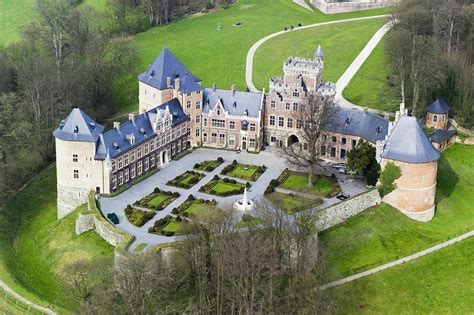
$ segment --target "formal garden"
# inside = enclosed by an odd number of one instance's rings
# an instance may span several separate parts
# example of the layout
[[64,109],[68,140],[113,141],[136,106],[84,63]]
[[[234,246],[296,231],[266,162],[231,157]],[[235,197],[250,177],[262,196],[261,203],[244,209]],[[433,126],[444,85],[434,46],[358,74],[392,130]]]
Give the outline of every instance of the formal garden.
[[303,211],[314,208],[322,204],[322,199],[317,197],[313,198],[307,198],[291,193],[288,194],[275,191],[269,194],[266,194],[265,197],[277,208],[283,211],[288,214],[292,215],[298,212]]
[[179,192],[162,191],[157,186],[152,193],[135,202],[134,205],[156,211],[160,211],[167,207],[170,204],[180,196]]
[[194,171],[190,170],[192,171],[186,171],[186,172],[167,182],[167,186],[172,186],[180,188],[189,189],[192,187],[205,177],[205,175],[201,173]]
[[138,227],[140,227],[150,220],[155,216],[156,212],[152,210],[146,211],[132,207],[131,205],[127,205],[126,210],[125,208],[124,212],[129,222]]
[[314,175],[313,178],[313,184],[312,188],[308,187],[308,174],[292,171],[285,169],[276,180],[273,180],[270,184],[271,187],[276,188],[276,187],[297,192],[314,195],[320,197],[328,198],[336,196],[341,190],[336,180],[335,176]]
[[235,159],[232,164],[228,165],[221,171],[221,175],[225,175],[225,176],[237,178],[249,181],[255,181],[264,173],[266,169],[266,165],[260,166],[250,165],[238,163]]
[[166,215],[165,217],[156,221],[153,226],[148,229],[148,232],[154,234],[166,236],[168,237],[180,234],[182,223],[184,219],[180,216],[174,217],[170,215]]
[[177,215],[181,215],[185,217],[198,217],[207,213],[211,208],[216,206],[217,202],[215,200],[195,199],[194,195],[189,195],[188,199],[183,203],[176,208],[172,209],[172,214]]
[[219,157],[215,160],[209,160],[194,164],[194,168],[196,170],[208,172],[212,172],[213,171],[223,163],[224,161],[222,157]]
[[223,197],[231,196],[236,195],[243,194],[246,186],[248,190],[252,186],[248,181],[244,184],[233,179],[226,178],[222,178],[217,175],[215,175],[213,179],[202,187],[200,187],[199,191],[208,194]]

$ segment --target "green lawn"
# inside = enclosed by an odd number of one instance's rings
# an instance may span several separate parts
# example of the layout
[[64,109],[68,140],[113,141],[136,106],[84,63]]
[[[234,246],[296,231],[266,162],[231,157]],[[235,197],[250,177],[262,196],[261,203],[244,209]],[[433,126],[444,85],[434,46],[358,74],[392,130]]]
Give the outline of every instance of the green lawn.
[[322,200],[318,198],[314,199],[308,199],[295,195],[286,194],[278,192],[274,192],[266,196],[276,207],[288,214],[294,214],[297,212],[303,211],[317,206],[321,204]]
[[[66,264],[79,258],[88,259],[92,261],[106,259],[111,267],[113,263],[113,248],[103,240],[93,231],[87,232],[80,236],[75,235],[75,220],[77,216],[77,211],[60,220],[57,219],[56,200],[56,176],[54,164],[31,182],[25,190],[18,194],[7,207],[0,212],[0,220],[2,227],[0,231],[0,278],[20,294],[43,305],[50,304],[56,305],[56,310],[63,308],[72,311],[78,307],[78,302],[68,290],[63,289],[63,283],[59,275],[61,270]],[[86,206],[82,206],[79,210],[84,210]]]
[[374,50],[343,92],[344,97],[351,102],[361,106],[387,111],[397,111],[399,101],[396,97],[395,90],[390,84],[388,78],[390,71],[388,67],[387,60],[384,49],[385,41],[385,37]]
[[436,202],[437,206],[435,216],[431,222],[423,223],[412,220],[406,217],[397,210],[388,205],[384,204],[366,211],[360,215],[347,220],[344,224],[320,233],[321,246],[325,249],[329,267],[328,276],[331,280],[343,277],[427,248],[470,230],[474,228],[474,146],[455,144],[443,152],[439,166]]
[[325,54],[324,62],[323,79],[327,81],[336,82],[339,78],[350,65],[370,39],[381,26],[386,23],[386,18],[376,19],[331,25],[291,32],[274,38],[263,44],[256,52],[254,62],[254,83],[257,88],[264,88],[268,91],[268,85],[269,79],[273,76],[283,76],[283,71],[282,66],[289,56],[312,57],[317,46],[321,45]]
[[141,210],[131,207],[127,207],[125,210],[125,214],[129,222],[138,227],[142,226],[154,217],[156,213],[153,211],[145,211]]
[[184,211],[195,216],[199,216],[205,214],[209,211],[210,208],[208,204],[205,203],[200,200],[196,200]]
[[156,207],[160,205],[167,200],[171,196],[166,195],[162,193],[160,194],[146,204],[152,207]]
[[205,175],[201,173],[193,171],[187,171],[184,173],[179,175],[175,178],[174,179],[167,182],[167,185],[187,189],[189,189],[199,182],[199,181],[205,177]]
[[219,193],[223,193],[237,190],[245,186],[244,184],[238,183],[232,184],[234,183],[226,183],[222,181],[219,181],[212,189],[217,192]]
[[308,182],[308,175],[304,173],[290,172],[290,174],[286,180],[282,183],[281,183],[279,187],[285,189],[306,193],[313,194],[318,196],[325,197],[333,196],[338,193],[340,189],[336,181],[330,177],[317,175],[318,176],[314,176],[312,188],[308,188],[307,184]]
[[141,243],[135,248],[135,252],[140,252],[149,244],[145,243]]
[[472,314],[474,307],[474,264],[471,259],[474,255],[474,237],[461,242],[413,261],[350,283],[331,289],[328,293],[330,294],[328,311],[331,314]]
[[221,174],[226,176],[238,178],[243,179],[249,181],[255,181],[263,174],[266,169],[264,166],[259,166],[243,164],[238,163],[236,164],[231,164],[227,166],[222,170]]
[[170,221],[163,229],[164,232],[172,232],[176,234],[178,234],[181,228],[181,222],[179,222],[174,219]]
[[[217,160],[209,160],[198,163],[195,165],[194,169],[202,171],[211,172],[214,170],[224,162],[220,162],[216,159]],[[199,167],[196,167],[197,166]]]

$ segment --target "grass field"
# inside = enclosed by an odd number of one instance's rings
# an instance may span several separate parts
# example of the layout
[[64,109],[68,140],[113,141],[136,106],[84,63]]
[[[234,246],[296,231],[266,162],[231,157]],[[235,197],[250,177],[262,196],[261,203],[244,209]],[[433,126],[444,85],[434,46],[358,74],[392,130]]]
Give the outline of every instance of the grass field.
[[321,204],[322,200],[318,198],[314,199],[309,199],[305,198],[295,195],[286,194],[278,192],[274,192],[267,196],[267,197],[277,208],[289,214],[294,214],[298,212],[306,210],[317,206]]
[[217,160],[212,160],[204,161],[196,164],[200,167],[194,167],[194,169],[202,171],[211,172],[223,163],[224,162],[220,162],[216,159]]
[[163,229],[164,232],[172,232],[176,234],[178,234],[180,230],[181,226],[181,222],[179,222],[174,219],[170,221]]
[[220,181],[211,189],[219,193],[225,193],[227,192],[239,190],[241,188],[245,186],[245,185],[238,183],[232,184],[234,183],[226,183],[222,181]]
[[270,78],[274,76],[283,76],[283,71],[282,66],[289,56],[312,57],[318,44],[322,46],[324,53],[324,61],[323,80],[336,82],[357,56],[370,39],[381,26],[386,23],[386,19],[375,19],[373,20],[361,21],[325,26],[290,32],[272,39],[263,44],[256,52],[254,60],[254,83],[257,88],[264,88],[268,91],[268,83]]
[[195,200],[191,205],[191,206],[187,208],[185,212],[186,212],[195,216],[199,216],[208,212],[210,208],[209,205],[200,200]]
[[249,181],[255,181],[265,172],[266,168],[261,166],[250,165],[237,163],[238,164],[232,164],[227,166],[222,170],[221,174],[227,176],[231,177],[238,178]]
[[474,255],[474,237],[461,242],[413,261],[350,283],[331,289],[329,300],[328,313],[336,314],[471,314],[474,309],[474,264],[471,259]]
[[394,94],[394,88],[389,85],[388,76],[390,72],[384,50],[385,38],[383,38],[343,92],[343,96],[352,103],[362,106],[387,111],[397,111],[399,101]]
[[347,220],[345,224],[333,228],[321,233],[320,237],[321,243],[326,253],[329,266],[328,276],[331,280],[343,277],[410,254],[422,250],[465,232],[474,228],[474,146],[455,144],[443,152],[439,165],[436,202],[437,204],[436,213],[432,221],[427,223],[416,222],[406,217],[397,210],[385,204],[369,209],[360,215]]
[[73,310],[78,306],[78,302],[69,290],[65,290],[60,275],[62,269],[66,264],[79,258],[83,258],[92,261],[107,259],[111,267],[113,260],[113,248],[104,241],[94,232],[90,231],[80,236],[75,235],[75,220],[77,216],[77,211],[60,220],[56,219],[56,175],[54,165],[36,179],[23,191],[17,195],[7,207],[0,212],[2,228],[0,232],[0,274],[2,279],[20,294],[38,303],[45,305],[50,303],[68,310]]
[[314,176],[312,188],[308,188],[307,184],[308,182],[308,175],[304,173],[291,172],[287,179],[282,183],[281,183],[279,187],[284,189],[311,194],[323,197],[327,197],[332,196],[338,193],[340,189],[337,183],[332,178],[325,176]]

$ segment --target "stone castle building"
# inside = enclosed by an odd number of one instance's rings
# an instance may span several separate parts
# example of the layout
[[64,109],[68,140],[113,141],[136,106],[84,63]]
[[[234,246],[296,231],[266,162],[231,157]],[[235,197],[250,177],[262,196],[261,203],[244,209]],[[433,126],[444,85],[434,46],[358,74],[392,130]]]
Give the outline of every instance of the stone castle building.
[[312,4],[318,9],[322,12],[326,14],[332,14],[357,11],[378,8],[386,7],[391,6],[398,2],[398,0],[311,0]]
[[[334,85],[322,82],[321,78],[324,67],[324,54],[319,46],[311,59],[291,57],[283,64],[283,77],[270,78],[268,94],[237,91],[234,86],[230,90],[202,87],[200,79],[189,71],[166,47],[146,70],[138,76],[139,86],[139,115],[129,114],[129,119],[123,123],[114,123],[114,127],[108,131],[76,107],[54,132],[56,140],[58,204],[58,217],[63,217],[85,202],[90,191],[102,194],[109,194],[131,185],[137,179],[163,166],[175,156],[192,147],[202,146],[246,151],[258,153],[265,146],[283,147],[297,143],[304,151],[308,147],[301,136],[304,122],[298,120],[297,112],[307,104],[310,92],[332,98],[335,94]],[[326,123],[320,141],[322,158],[334,162],[345,162],[347,154],[362,139],[389,152],[388,145],[391,141],[390,124],[387,119],[363,110],[336,107]],[[425,211],[428,204],[433,206],[432,199],[427,199],[418,205],[415,194],[404,194],[413,187],[400,184],[400,195],[394,192],[392,204],[403,211]],[[429,189],[432,177],[414,185],[419,189]],[[390,153],[382,158],[407,164],[411,161],[397,160]],[[416,205],[413,209],[406,206],[411,197]],[[436,179],[436,167],[433,159],[431,169]],[[403,169],[417,168],[417,165],[406,164]],[[414,134],[416,141],[422,141],[419,134]],[[425,168],[424,160],[418,164]],[[426,146],[420,149],[427,150],[431,149]],[[404,141],[412,141],[409,136]]]

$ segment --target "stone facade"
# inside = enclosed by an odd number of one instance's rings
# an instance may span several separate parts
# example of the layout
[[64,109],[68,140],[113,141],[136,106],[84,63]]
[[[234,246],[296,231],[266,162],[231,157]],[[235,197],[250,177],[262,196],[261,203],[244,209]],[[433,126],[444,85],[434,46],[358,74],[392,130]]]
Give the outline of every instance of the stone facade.
[[355,0],[351,1],[331,0],[312,0],[312,4],[322,12],[326,14],[332,14],[350,12],[391,6],[395,4],[399,0]]
[[80,235],[83,233],[87,232],[87,231],[95,229],[95,219],[94,221],[95,215],[93,214],[84,214],[80,213],[77,218],[76,221],[75,229],[76,235]]
[[381,201],[380,195],[376,189],[369,191],[353,197],[335,205],[322,210],[318,212],[317,226],[320,231],[325,230],[333,226],[340,224],[344,222],[349,218],[356,215],[369,208],[379,204]]
[[74,211],[77,207],[83,204],[87,201],[87,197],[90,191],[90,189],[82,187],[69,187],[61,185],[58,182],[57,187],[57,216],[59,220]]
[[436,183],[438,161],[427,163],[408,163],[397,161],[392,161],[383,159],[381,164],[383,169],[387,162],[392,162],[400,168],[402,176],[395,182],[398,188],[384,197],[383,201],[393,206],[409,217],[416,220],[425,222],[431,220],[434,215],[435,205]]
[[426,125],[428,128],[441,129],[445,130],[448,129],[448,120],[449,122],[448,114],[439,114],[427,113],[426,120]]

